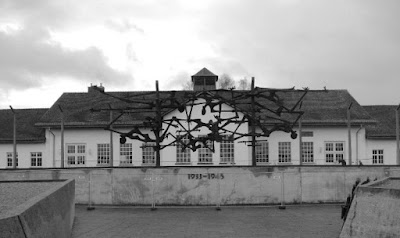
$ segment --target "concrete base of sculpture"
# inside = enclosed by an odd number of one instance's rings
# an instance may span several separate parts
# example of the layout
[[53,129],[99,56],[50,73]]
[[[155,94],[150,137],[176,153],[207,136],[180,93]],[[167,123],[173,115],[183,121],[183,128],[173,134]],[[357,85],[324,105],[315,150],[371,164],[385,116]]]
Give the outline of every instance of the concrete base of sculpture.
[[[70,237],[71,235],[75,213],[75,184],[74,180],[37,180],[33,181],[1,181],[0,186],[3,188],[0,194],[0,203],[3,204],[0,213],[0,237],[4,238],[27,237]],[[34,195],[31,197],[26,197],[31,191]],[[20,204],[8,205],[16,202]],[[39,192],[40,188],[44,190]]]
[[400,177],[392,177],[391,178],[387,178],[368,184],[359,186],[357,189],[348,214],[340,235],[341,238],[354,237],[372,238],[387,237],[397,237],[400,233]]

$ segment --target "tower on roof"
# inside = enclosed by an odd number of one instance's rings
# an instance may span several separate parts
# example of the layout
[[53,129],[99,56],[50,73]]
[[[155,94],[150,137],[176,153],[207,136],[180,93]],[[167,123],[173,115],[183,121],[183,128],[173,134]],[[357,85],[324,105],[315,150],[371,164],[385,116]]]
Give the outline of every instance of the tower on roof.
[[192,76],[193,88],[195,91],[208,90],[215,90],[216,88],[216,83],[218,80],[218,76],[213,73],[206,68],[204,68],[199,71],[199,72]]

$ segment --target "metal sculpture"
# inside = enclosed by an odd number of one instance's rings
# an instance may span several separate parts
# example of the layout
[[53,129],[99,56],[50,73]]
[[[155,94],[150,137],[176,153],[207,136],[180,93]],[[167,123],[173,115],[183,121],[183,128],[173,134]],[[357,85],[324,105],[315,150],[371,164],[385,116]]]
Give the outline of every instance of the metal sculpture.
[[[123,97],[104,92],[100,92],[124,103],[124,107],[114,108],[91,109],[102,111],[107,110],[116,111],[120,113],[104,129],[120,134],[120,144],[125,144],[127,138],[144,142],[146,146],[152,146],[156,154],[156,166],[160,166],[160,151],[166,147],[179,145],[182,151],[188,149],[195,151],[200,148],[207,148],[214,152],[213,142],[221,142],[226,136],[230,140],[237,140],[247,136],[253,139],[244,142],[251,146],[253,151],[253,165],[255,165],[255,147],[259,137],[269,137],[272,132],[279,131],[291,133],[291,138],[296,139],[297,133],[292,129],[303,114],[299,109],[308,89],[296,90],[294,88],[284,89],[254,88],[254,82],[252,82],[252,89],[239,91],[231,90],[185,91],[159,91],[156,81],[156,91],[152,92],[137,93]],[[114,128],[113,125],[124,115],[133,113],[148,114],[140,123],[133,125],[131,131],[123,132]],[[290,107],[284,105],[284,101],[279,97],[278,93],[283,93],[301,90],[302,93],[295,104]],[[203,116],[208,109],[214,116],[213,120],[205,121],[200,118],[193,118],[194,107],[200,107]],[[164,115],[177,109],[184,118],[175,116],[165,120]],[[251,127],[250,132],[239,132],[239,128],[247,122]],[[201,137],[194,135],[194,132],[206,129],[211,132]],[[176,129],[180,134],[171,133],[171,127]],[[222,105],[227,105],[232,109],[224,110]],[[172,138],[167,144],[163,143],[168,138]],[[260,128],[261,132],[256,132],[256,127]],[[229,117],[224,116],[226,112],[230,113]],[[230,130],[228,126],[236,125]]]

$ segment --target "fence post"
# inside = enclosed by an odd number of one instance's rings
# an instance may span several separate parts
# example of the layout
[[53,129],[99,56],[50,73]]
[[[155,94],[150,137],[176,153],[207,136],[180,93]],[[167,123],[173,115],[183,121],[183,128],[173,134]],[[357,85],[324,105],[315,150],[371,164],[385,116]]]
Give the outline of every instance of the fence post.
[[89,198],[87,210],[92,210],[96,209],[92,206],[91,195],[91,188],[92,184],[91,171],[89,171],[89,190],[88,188],[89,192]]
[[151,181],[152,198],[152,202],[151,209],[153,211],[157,209],[155,206],[155,202],[154,187],[154,182],[161,180],[162,180],[162,177],[160,177],[154,176],[154,173],[151,173],[151,177],[150,178],[146,178],[143,180],[147,180]]
[[156,210],[157,208],[155,207],[155,203],[154,188],[154,181],[153,174],[151,175],[152,177],[151,181],[152,193],[152,205],[151,210]]
[[218,183],[218,190],[217,205],[216,210],[219,211],[221,210],[221,196],[220,185],[220,181],[221,173],[220,173],[216,176]]
[[284,195],[284,173],[285,172],[281,171],[281,206],[280,204],[279,209],[286,209],[285,203],[284,200],[285,200]]

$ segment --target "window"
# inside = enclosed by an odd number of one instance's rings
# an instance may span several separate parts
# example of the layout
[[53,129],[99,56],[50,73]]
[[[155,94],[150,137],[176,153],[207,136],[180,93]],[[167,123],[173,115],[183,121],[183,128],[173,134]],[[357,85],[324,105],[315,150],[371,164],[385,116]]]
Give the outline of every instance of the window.
[[120,144],[120,164],[123,165],[128,165],[132,164],[132,153],[133,155],[132,147],[132,143],[127,143],[123,144]]
[[76,165],[83,165],[85,164],[86,152],[86,145],[84,144],[67,144],[67,163],[69,166]]
[[281,163],[290,163],[291,161],[291,142],[279,142],[278,145],[278,153],[279,151],[278,158],[278,162]]
[[[7,152],[7,166],[9,167],[13,167],[13,153],[11,152]],[[18,167],[18,151],[16,154],[16,167]]]
[[332,163],[337,162],[344,159],[344,142],[325,142],[325,155],[326,163]]
[[229,163],[233,164],[234,162],[234,139],[228,136],[223,136],[223,138],[220,144],[220,163]]
[[42,152],[31,152],[31,166],[33,167],[37,167],[42,166]]
[[186,135],[185,137],[181,137],[181,140],[176,142],[176,153],[177,163],[190,163],[191,161],[190,153],[191,153],[189,148],[186,147],[184,150],[184,145],[188,145],[189,143],[189,139]]
[[100,165],[106,165],[110,163],[110,145],[107,143],[103,143],[105,144],[97,144],[97,164]]
[[142,146],[142,164],[145,165],[154,165],[155,163],[155,153],[154,146],[157,144],[153,143],[144,143]]
[[302,162],[307,163],[313,163],[314,161],[313,146],[313,142],[302,142]]
[[263,141],[265,142],[256,142],[256,146],[255,150],[256,154],[256,162],[259,163],[269,163],[269,145],[267,141]]
[[383,150],[373,150],[372,153],[373,154],[372,159],[372,163],[375,164],[383,164],[383,160],[384,156],[383,154]]
[[[207,139],[206,143],[199,142],[200,147],[198,150],[198,163],[208,163],[206,164],[212,163],[212,153],[213,145],[212,141],[208,140]],[[198,137],[205,137],[207,136],[201,135]]]
[[313,131],[302,131],[301,134],[302,137],[313,137]]

